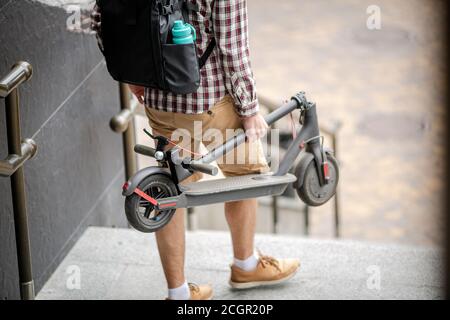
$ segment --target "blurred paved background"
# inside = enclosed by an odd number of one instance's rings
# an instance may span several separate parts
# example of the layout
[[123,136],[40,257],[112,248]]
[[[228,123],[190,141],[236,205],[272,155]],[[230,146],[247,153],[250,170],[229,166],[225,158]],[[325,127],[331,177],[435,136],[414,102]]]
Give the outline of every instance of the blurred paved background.
[[[300,90],[305,91],[318,104],[320,120],[324,123],[336,120],[342,121],[343,127],[340,136],[341,183],[342,235],[346,238],[428,245],[438,245],[442,237],[441,201],[443,196],[444,108],[444,85],[441,80],[447,71],[441,55],[444,48],[444,34],[442,28],[442,1],[403,0],[399,1],[373,0],[285,0],[274,3],[269,1],[249,0],[252,59],[259,92],[275,101],[281,101]],[[312,236],[329,236],[332,229],[330,206],[312,210],[311,232]],[[366,27],[368,5],[376,4],[381,8],[382,28],[373,32]]]

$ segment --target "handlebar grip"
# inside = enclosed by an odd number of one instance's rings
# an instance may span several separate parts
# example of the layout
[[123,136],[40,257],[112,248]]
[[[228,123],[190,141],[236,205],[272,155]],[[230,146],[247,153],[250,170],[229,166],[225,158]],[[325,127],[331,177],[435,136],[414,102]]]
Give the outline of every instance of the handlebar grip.
[[140,144],[136,145],[135,144],[134,150],[136,153],[147,156],[154,157],[155,157],[156,149],[142,145],[138,145]]
[[212,176],[216,176],[218,173],[218,168],[214,166],[209,164],[197,163],[192,163],[190,164],[189,165],[189,169],[207,174]]

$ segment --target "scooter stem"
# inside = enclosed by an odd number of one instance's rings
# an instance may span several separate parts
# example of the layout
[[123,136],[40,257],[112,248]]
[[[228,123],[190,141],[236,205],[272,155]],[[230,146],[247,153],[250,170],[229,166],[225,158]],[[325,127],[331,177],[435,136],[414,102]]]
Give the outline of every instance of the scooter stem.
[[[246,141],[246,136],[245,132],[241,132],[226,142],[222,145],[214,149],[203,157],[196,161],[196,163],[201,163],[208,164],[216,160],[225,155],[232,150]],[[299,107],[299,101],[293,98],[287,103],[282,106],[266,116],[265,120],[269,126],[290,113]]]

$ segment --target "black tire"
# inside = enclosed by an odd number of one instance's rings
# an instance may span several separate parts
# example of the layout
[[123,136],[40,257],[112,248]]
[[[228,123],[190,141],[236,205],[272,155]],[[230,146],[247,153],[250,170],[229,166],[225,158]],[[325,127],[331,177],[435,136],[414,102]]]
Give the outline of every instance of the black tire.
[[[329,166],[329,172],[330,178],[329,183],[323,186],[320,186],[316,166],[316,161],[313,159],[309,164],[304,175],[302,184],[300,188],[297,188],[297,193],[301,200],[306,204],[314,207],[323,205],[333,197],[336,191],[339,179],[339,169],[337,161],[332,154],[327,153],[327,158]],[[296,175],[299,179],[299,173],[297,169]]]
[[[132,227],[139,231],[146,233],[152,233],[162,228],[169,223],[175,211],[175,209],[156,212],[153,205],[138,195],[134,193],[131,195],[126,197],[125,204],[125,211],[128,221]],[[156,199],[170,197],[178,195],[178,192],[175,184],[169,177],[162,174],[156,174],[146,177],[138,186],[139,189]]]

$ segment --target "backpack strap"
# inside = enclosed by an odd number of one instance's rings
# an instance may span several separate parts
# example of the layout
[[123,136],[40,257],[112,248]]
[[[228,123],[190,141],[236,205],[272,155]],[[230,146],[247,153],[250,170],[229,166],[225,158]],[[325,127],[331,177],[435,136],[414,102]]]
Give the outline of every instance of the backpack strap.
[[130,25],[135,25],[137,20],[137,3],[135,2],[133,3],[127,3],[124,5],[125,11],[126,21],[125,19],[125,24]]
[[183,3],[185,7],[188,11],[197,12],[199,12],[200,9],[198,3],[192,3],[191,1],[187,0],[182,0]]
[[213,37],[209,44],[204,53],[199,59],[199,67],[201,70],[206,63],[208,59],[212,53],[216,45],[216,41]]
[[188,0],[174,0],[170,1],[166,4],[159,2],[159,10],[161,15],[169,15],[177,11],[183,10],[184,9],[189,12],[189,11],[194,12],[199,12],[199,6],[197,3],[193,3]]

